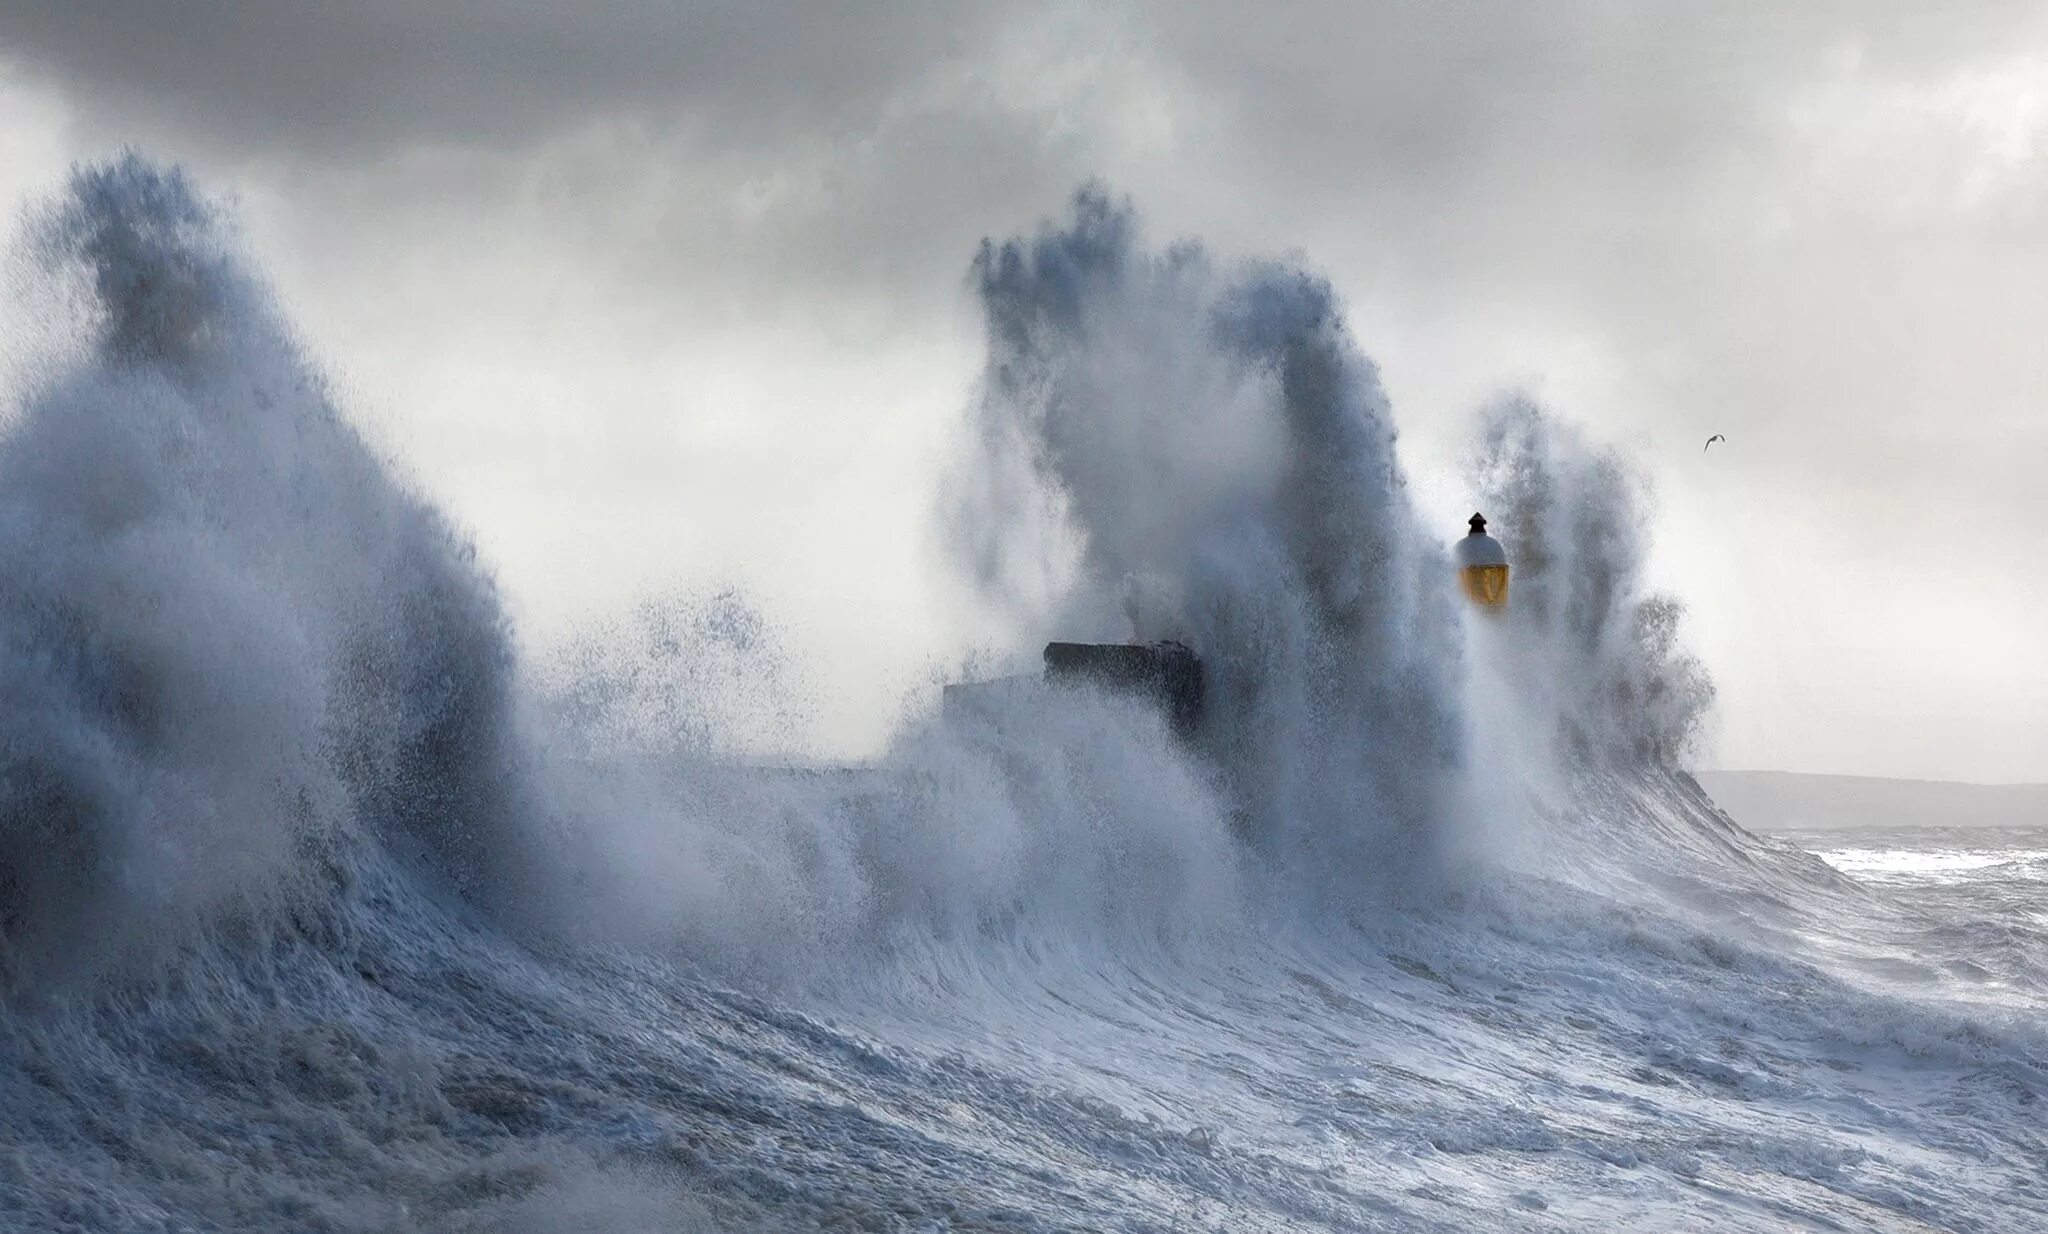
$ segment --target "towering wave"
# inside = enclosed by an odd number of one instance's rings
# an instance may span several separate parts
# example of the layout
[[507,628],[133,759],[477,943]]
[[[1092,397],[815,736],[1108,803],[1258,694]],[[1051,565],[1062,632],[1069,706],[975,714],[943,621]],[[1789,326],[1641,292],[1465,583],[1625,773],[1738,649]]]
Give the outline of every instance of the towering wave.
[[[31,229],[42,276],[84,315],[80,344],[52,355],[0,445],[0,607],[7,741],[0,751],[0,953],[17,985],[180,939],[208,921],[324,911],[372,853],[393,855],[500,919],[565,938],[653,946],[736,974],[809,966],[850,946],[1049,931],[1185,938],[1261,903],[1290,902],[1310,916],[1385,900],[1426,872],[1463,814],[1523,812],[1525,785],[1569,765],[1661,764],[1683,750],[1711,691],[1672,639],[1676,607],[1641,587],[1638,498],[1623,466],[1523,402],[1490,413],[1474,464],[1475,487],[1517,541],[1510,717],[1479,714],[1467,678],[1500,662],[1497,627],[1472,640],[1447,584],[1448,561],[1410,504],[1385,396],[1326,281],[1284,264],[1223,262],[1193,243],[1149,248],[1131,207],[1091,188],[1036,236],[985,245],[973,263],[990,349],[950,488],[953,543],[1022,638],[1179,638],[1199,648],[1212,673],[1209,716],[1190,744],[1128,702],[1071,695],[1022,697],[991,723],[910,723],[875,767],[852,773],[775,771],[733,759],[774,729],[785,683],[772,626],[736,596],[658,606],[578,642],[549,675],[517,665],[496,593],[464,539],[350,430],[267,290],[236,257],[231,228],[178,174],[131,156],[83,171]],[[1487,743],[1501,731],[1557,736],[1504,760]]]
[[109,960],[218,912],[258,912],[348,868],[347,848],[372,835],[418,854],[463,890],[481,891],[522,802],[510,728],[511,654],[497,597],[469,547],[423,499],[397,482],[344,420],[266,291],[239,262],[228,226],[181,175],[132,156],[77,172],[67,197],[32,221],[32,255],[53,291],[83,311],[83,343],[51,355],[0,447],[0,954],[12,979]]
[[1425,840],[1460,751],[1456,704],[1460,643],[1441,547],[1419,529],[1397,456],[1390,412],[1374,368],[1351,339],[1328,281],[1281,263],[1221,263],[1194,242],[1148,250],[1132,208],[1091,187],[1075,197],[1067,220],[1030,238],[985,245],[974,265],[990,350],[971,420],[971,446],[954,482],[954,540],[982,587],[1024,629],[1081,638],[1177,637],[1199,648],[1210,666],[1212,707],[1199,745],[1222,768],[1245,834],[1298,871],[1329,870],[1350,881]]
[[[781,670],[771,627],[736,597],[645,609],[632,625],[581,640],[550,678],[517,665],[497,595],[466,541],[349,428],[268,292],[234,254],[232,230],[180,174],[129,156],[84,171],[32,228],[35,261],[86,317],[83,344],[52,357],[0,445],[0,631],[8,740],[0,755],[0,943],[11,978],[95,964],[209,919],[319,906],[351,878],[365,845],[393,853],[502,919],[573,937],[646,943],[747,972],[865,940],[1039,927],[1184,932],[1237,912],[1248,862],[1317,912],[1339,899],[1378,901],[1423,870],[1470,795],[1469,651],[1439,542],[1420,527],[1404,482],[1387,400],[1327,281],[1284,264],[1223,262],[1193,243],[1148,248],[1132,208],[1090,188],[1037,236],[986,245],[973,263],[990,349],[950,488],[953,543],[1022,638],[1179,638],[1200,649],[1211,672],[1209,715],[1190,748],[1127,703],[1081,697],[1022,698],[995,727],[913,722],[874,769],[854,775],[776,772],[730,760],[775,726]],[[1641,592],[1633,497],[1618,464],[1516,403],[1491,418],[1475,472],[1485,500],[1519,531],[1517,601],[1522,727],[1555,725],[1570,758],[1669,760],[1691,735],[1707,696],[1703,674],[1671,644],[1675,607]]]

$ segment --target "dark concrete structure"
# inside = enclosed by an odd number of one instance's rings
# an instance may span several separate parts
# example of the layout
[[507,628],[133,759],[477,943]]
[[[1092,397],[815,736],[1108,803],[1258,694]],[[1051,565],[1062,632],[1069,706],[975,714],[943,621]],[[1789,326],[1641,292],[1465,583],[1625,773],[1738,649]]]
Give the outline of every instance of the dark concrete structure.
[[1190,736],[1200,724],[1204,704],[1205,674],[1201,661],[1191,649],[1174,640],[1142,644],[1088,644],[1051,642],[1044,648],[1045,680],[1050,683],[1086,682],[1099,687],[1143,697],[1159,706],[1178,736]]

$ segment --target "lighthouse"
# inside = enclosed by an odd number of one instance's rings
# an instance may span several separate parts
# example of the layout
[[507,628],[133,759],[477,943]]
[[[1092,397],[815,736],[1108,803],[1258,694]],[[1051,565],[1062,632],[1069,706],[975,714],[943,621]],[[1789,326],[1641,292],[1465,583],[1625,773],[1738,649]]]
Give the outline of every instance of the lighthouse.
[[1504,610],[1508,604],[1509,584],[1509,563],[1504,549],[1498,540],[1486,534],[1487,519],[1476,511],[1469,521],[1470,533],[1458,541],[1454,549],[1454,560],[1462,590],[1473,605],[1483,610]]

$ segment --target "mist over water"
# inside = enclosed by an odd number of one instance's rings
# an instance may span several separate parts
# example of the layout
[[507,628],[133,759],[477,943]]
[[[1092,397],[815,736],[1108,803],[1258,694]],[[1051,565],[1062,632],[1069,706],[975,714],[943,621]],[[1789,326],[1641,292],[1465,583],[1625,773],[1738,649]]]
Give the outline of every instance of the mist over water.
[[973,714],[907,716],[881,759],[859,769],[773,765],[804,704],[773,618],[732,593],[656,600],[537,659],[522,659],[485,563],[403,470],[364,445],[220,212],[178,172],[130,155],[86,169],[32,219],[20,261],[49,343],[21,368],[0,448],[0,1205],[18,1229],[1583,1229],[1633,1205],[1652,1225],[1925,1222],[1989,1230],[2047,1207],[2026,1107],[2048,1088],[2024,955],[1990,988],[1964,970],[1871,964],[1927,922],[1812,857],[1744,833],[1678,768],[1706,717],[1712,685],[1678,640],[1680,608],[1642,582],[1649,507],[1625,460],[1522,399],[1481,413],[1467,479],[1515,559],[1513,606],[1497,619],[1457,604],[1442,530],[1421,525],[1403,475],[1392,408],[1329,283],[1308,270],[1148,240],[1134,207],[1091,187],[1032,236],[986,244],[971,264],[989,347],[945,489],[948,542],[1027,663],[1045,640],[1180,639],[1208,666],[1207,715],[1186,739],[1141,703],[1086,691],[1021,689]]

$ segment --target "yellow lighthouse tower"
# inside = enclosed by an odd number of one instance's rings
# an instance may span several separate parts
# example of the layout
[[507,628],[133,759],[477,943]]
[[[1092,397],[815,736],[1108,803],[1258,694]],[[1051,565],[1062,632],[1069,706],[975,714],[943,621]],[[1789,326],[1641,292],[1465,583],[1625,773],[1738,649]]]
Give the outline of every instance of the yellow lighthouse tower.
[[1507,606],[1509,590],[1509,562],[1500,542],[1484,533],[1487,521],[1482,514],[1475,513],[1469,521],[1470,533],[1455,545],[1454,558],[1462,590],[1474,605],[1486,610],[1502,610]]

